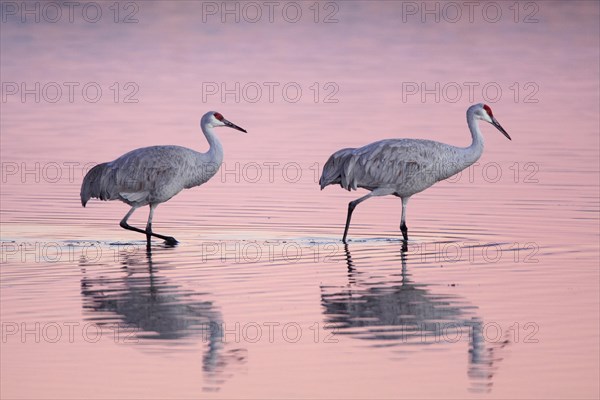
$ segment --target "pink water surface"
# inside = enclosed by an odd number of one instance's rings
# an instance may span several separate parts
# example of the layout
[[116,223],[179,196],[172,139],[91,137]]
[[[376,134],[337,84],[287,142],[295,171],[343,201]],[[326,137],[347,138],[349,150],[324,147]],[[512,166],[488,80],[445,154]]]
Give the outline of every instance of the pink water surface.
[[[118,24],[111,3],[98,3],[104,12],[98,22],[89,22],[76,10],[71,24],[66,8],[57,23],[51,13],[21,21],[21,3],[3,2],[0,28],[2,97],[0,122],[2,175],[1,354],[1,396],[7,398],[599,398],[599,362],[599,13],[598,2],[478,2],[472,23],[465,7],[460,19],[442,2],[302,2],[299,22],[291,22],[276,11],[270,23],[266,8],[255,23],[250,3],[239,3],[240,21],[221,13],[221,2],[119,2]],[[426,138],[466,147],[470,142],[464,111],[474,102],[486,102],[514,140],[508,141],[491,126],[483,126],[486,149],[477,166],[412,198],[408,208],[409,248],[402,252],[399,236],[400,202],[394,198],[372,199],[360,205],[354,215],[347,248],[340,241],[348,202],[364,194],[330,187],[321,192],[317,183],[322,166],[332,151],[393,137]],[[218,130],[226,155],[221,171],[203,187],[185,191],[156,209],[154,230],[175,236],[182,244],[170,249],[157,242],[151,257],[144,252],[142,236],[118,228],[127,205],[92,201],[83,209],[78,196],[82,177],[89,167],[145,145],[177,144],[203,151],[208,148],[199,126],[200,116],[213,109],[249,131]],[[80,89],[91,83],[103,91],[97,103],[85,98]],[[15,85],[33,88],[40,81],[40,98],[11,92]],[[432,341],[427,326],[447,327],[447,337]],[[147,210],[139,210],[130,222],[143,227]],[[439,22],[420,8],[440,9]],[[224,98],[207,90],[236,89]],[[73,101],[68,98],[67,82],[76,83]],[[64,89],[61,98],[54,100],[53,83]],[[204,328],[225,324],[228,334]],[[493,7],[500,7],[502,15],[492,23]],[[298,86],[302,91],[296,102],[289,100]],[[57,324],[63,334],[52,340]],[[472,333],[486,326],[486,336]],[[122,23],[128,14],[138,22]],[[289,85],[288,97],[278,90]]]

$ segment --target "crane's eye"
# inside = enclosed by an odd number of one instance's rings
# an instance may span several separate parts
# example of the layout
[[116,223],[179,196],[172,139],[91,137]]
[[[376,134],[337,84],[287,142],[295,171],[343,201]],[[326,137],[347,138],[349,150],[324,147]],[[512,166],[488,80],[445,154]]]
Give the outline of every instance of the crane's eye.
[[485,103],[483,107],[486,112],[487,112],[490,117],[493,117],[493,114],[491,108],[487,105]]
[[220,121],[222,121],[224,117],[219,113],[217,112],[213,114],[215,118],[219,120]]

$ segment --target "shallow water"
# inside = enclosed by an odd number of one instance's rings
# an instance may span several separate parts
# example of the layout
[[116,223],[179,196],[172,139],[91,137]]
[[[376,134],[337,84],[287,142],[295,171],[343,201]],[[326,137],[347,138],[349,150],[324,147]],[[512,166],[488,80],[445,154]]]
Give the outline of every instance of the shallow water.
[[[353,398],[444,397],[597,398],[599,394],[599,185],[598,2],[519,3],[519,23],[507,3],[500,3],[504,17],[494,24],[483,18],[450,22],[452,14],[443,14],[440,22],[411,15],[410,3],[322,2],[317,24],[311,3],[300,3],[304,15],[296,24],[274,14],[275,22],[222,19],[199,3],[120,3],[119,23],[113,22],[114,10],[102,2],[103,17],[95,24],[64,12],[61,21],[22,22],[10,9],[2,8],[2,138],[1,393],[3,398],[227,398],[336,397]],[[463,114],[470,103],[486,101],[514,140],[509,142],[489,126],[482,126],[487,148],[476,166],[411,198],[408,208],[409,244],[403,248],[398,228],[401,208],[397,198],[374,198],[360,205],[354,214],[347,247],[340,241],[348,202],[364,194],[329,187],[320,192],[317,182],[323,164],[333,151],[391,137],[423,137],[461,146],[470,141]],[[249,132],[219,131],[226,159],[219,173],[204,186],[183,192],[156,210],[153,229],[178,238],[180,245],[170,248],[156,241],[149,255],[142,236],[118,228],[127,205],[92,201],[83,209],[78,198],[82,177],[93,164],[113,159],[132,148],[153,144],[178,144],[202,150],[207,147],[197,125],[201,114],[214,108]],[[54,104],[49,82],[97,83],[103,94],[95,103],[76,90],[72,103],[65,92]],[[271,82],[300,86],[302,94],[296,103],[276,90],[271,102],[265,90]],[[464,82],[500,87],[503,93],[497,100],[477,89],[469,100]],[[12,82],[32,88],[40,81],[39,103],[34,95],[9,94]],[[240,83],[239,95],[208,95],[215,82],[229,89]],[[438,96],[409,93],[423,82],[430,88],[449,86]],[[143,227],[148,210],[139,210],[129,221]],[[252,102],[253,82],[264,88],[262,98]],[[452,82],[466,91],[453,102]],[[121,23],[133,10],[138,23]],[[537,23],[522,22],[535,10]],[[333,12],[337,22],[322,23]]]

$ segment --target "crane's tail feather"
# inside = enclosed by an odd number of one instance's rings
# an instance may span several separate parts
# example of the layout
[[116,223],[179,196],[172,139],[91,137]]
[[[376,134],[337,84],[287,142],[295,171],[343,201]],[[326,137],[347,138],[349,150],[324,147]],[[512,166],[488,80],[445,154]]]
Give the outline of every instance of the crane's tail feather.
[[118,193],[116,193],[116,180],[115,171],[107,165],[109,163],[103,163],[95,166],[85,176],[82,184],[80,193],[82,206],[85,207],[90,198],[97,198],[101,200],[112,200],[117,198]]
[[319,182],[322,191],[327,186],[333,184],[340,184],[344,189],[351,190],[352,186],[348,179],[349,167],[353,162],[353,148],[346,148],[338,151],[331,155],[327,162],[325,164]]

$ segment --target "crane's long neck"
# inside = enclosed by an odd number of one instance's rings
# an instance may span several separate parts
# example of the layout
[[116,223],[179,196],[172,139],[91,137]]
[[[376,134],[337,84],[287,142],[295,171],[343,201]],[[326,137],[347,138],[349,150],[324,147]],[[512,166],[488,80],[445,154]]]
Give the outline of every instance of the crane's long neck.
[[465,167],[472,164],[478,160],[483,153],[484,145],[484,140],[479,127],[479,123],[475,116],[474,110],[469,109],[467,113],[467,121],[469,129],[471,133],[472,138],[472,142],[470,146],[465,148],[463,154],[465,158],[465,163],[467,164]]
[[445,155],[445,158],[447,162],[446,168],[441,176],[444,179],[452,176],[467,168],[478,160],[482,154],[484,145],[483,137],[480,131],[478,121],[475,117],[475,110],[469,109],[467,113],[467,121],[472,137],[472,142],[470,146],[466,147],[457,147],[451,146],[452,150]]
[[207,124],[203,124],[201,128],[210,146],[208,151],[203,154],[204,162],[209,162],[214,163],[217,169],[221,165],[223,158],[223,148],[220,142],[214,132],[212,127]]
[[207,181],[218,172],[223,160],[223,149],[221,144],[213,131],[213,128],[207,124],[201,124],[201,128],[210,146],[208,151],[204,153],[194,152],[193,159],[191,160],[192,166],[190,170],[185,172],[187,177],[185,184],[185,188],[191,188],[202,184]]

